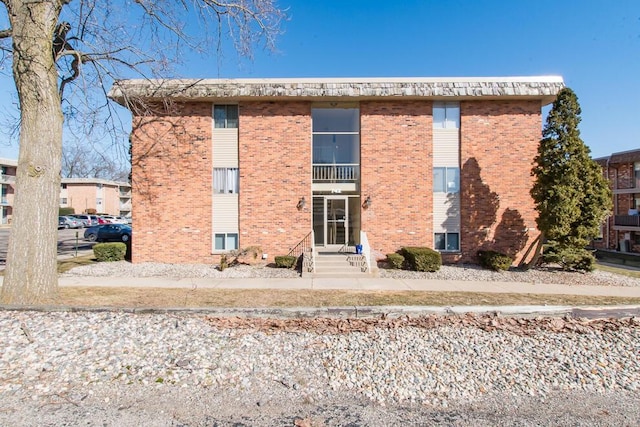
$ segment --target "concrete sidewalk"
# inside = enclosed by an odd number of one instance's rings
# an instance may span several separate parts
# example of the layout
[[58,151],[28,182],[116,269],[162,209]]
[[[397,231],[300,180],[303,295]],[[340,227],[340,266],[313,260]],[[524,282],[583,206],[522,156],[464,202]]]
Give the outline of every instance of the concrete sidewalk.
[[640,287],[592,286],[582,285],[537,284],[514,282],[463,281],[455,280],[405,279],[381,278],[182,278],[148,277],[141,278],[119,277],[62,276],[59,280],[60,286],[130,287],[153,288],[214,289],[283,289],[380,291],[422,291],[496,293],[552,294],[623,297],[640,297]]

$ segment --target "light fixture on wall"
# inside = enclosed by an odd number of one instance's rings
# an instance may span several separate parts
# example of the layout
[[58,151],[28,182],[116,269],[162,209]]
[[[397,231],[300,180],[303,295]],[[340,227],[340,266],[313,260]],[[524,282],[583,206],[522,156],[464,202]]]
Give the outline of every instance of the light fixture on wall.
[[304,196],[300,198],[296,206],[296,208],[300,211],[304,209],[306,205],[306,200]]
[[372,204],[372,200],[370,196],[367,196],[367,197],[362,205],[362,206],[365,210],[369,208],[370,208],[371,204]]

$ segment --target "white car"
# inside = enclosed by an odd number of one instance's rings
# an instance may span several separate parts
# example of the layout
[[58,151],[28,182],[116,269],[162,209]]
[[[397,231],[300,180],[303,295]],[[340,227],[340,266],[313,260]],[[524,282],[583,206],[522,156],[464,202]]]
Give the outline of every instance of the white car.
[[109,215],[102,215],[104,216],[100,217],[108,223],[117,224],[127,224],[127,223],[126,219],[121,219],[123,218]]

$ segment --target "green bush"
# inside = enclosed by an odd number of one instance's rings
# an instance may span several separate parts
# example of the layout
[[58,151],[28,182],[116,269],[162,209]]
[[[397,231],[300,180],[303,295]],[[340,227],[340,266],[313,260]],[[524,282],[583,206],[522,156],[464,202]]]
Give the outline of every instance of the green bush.
[[563,270],[571,270],[592,271],[595,267],[595,258],[591,252],[582,248],[562,247],[551,244],[543,253],[543,262],[549,264],[559,264]]
[[544,246],[543,257],[543,262],[549,264],[558,264],[565,270],[594,271],[596,259],[592,252],[586,249],[560,245],[554,242],[550,242]]
[[101,262],[105,261],[107,262],[124,260],[127,250],[127,244],[120,242],[115,242],[113,243],[99,243],[94,245],[93,248],[94,255],[97,261]]
[[508,270],[511,266],[513,262],[513,259],[507,255],[502,253],[490,250],[485,251],[481,250],[482,251],[478,251],[478,256],[480,261],[480,265],[486,268],[496,271],[501,271]]
[[297,259],[295,256],[291,256],[285,255],[287,256],[275,256],[275,263],[277,267],[282,268],[293,268],[296,264]]
[[59,210],[59,216],[65,216],[75,214],[74,208],[70,207],[60,207]]
[[441,254],[433,249],[425,247],[403,247],[401,250],[401,254],[405,259],[409,270],[433,272],[438,271],[442,263]]
[[387,260],[388,266],[392,269],[401,269],[404,267],[405,259],[401,254],[395,253],[389,253],[391,254],[387,254]]

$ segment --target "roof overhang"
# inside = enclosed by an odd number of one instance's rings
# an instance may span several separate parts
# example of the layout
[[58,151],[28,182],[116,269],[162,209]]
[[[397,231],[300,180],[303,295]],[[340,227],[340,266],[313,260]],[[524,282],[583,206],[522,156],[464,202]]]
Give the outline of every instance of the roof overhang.
[[613,153],[608,157],[600,158],[594,160],[603,166],[607,164],[612,166],[622,164],[627,164],[636,162],[640,162],[640,149],[633,150],[625,151],[623,152]]
[[166,99],[178,101],[215,102],[219,100],[229,101],[274,100],[351,101],[396,98],[411,100],[474,100],[481,99],[504,100],[512,99],[537,100],[543,105],[553,102],[557,94],[565,85],[561,76],[538,76],[532,77],[429,78],[342,78],[260,79],[167,79],[147,80],[137,79],[116,81],[109,92],[109,97],[124,106],[133,101],[150,101]]

